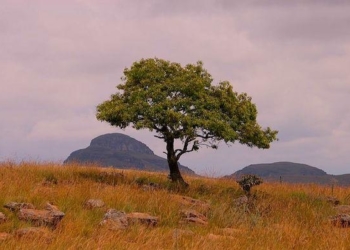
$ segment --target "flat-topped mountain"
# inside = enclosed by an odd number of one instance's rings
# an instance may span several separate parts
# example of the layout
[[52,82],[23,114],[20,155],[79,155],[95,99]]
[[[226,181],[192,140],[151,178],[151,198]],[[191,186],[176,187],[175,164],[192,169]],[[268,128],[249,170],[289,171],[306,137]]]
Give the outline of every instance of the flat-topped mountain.
[[289,162],[274,162],[276,163],[253,164],[246,167],[226,177],[231,178],[240,178],[240,176],[247,174],[252,174],[257,175],[261,177],[267,181],[279,181],[291,183],[308,183],[327,184],[350,185],[350,174],[340,175],[329,175],[324,171],[315,167],[304,164]]
[[[85,163],[96,163],[103,166],[112,166],[116,168],[127,169],[134,169],[167,172],[169,171],[167,160],[154,154],[152,150],[145,144],[127,135],[119,133],[112,133],[99,136],[93,139],[87,148],[78,150],[71,153],[69,157],[63,162],[66,163],[74,162]],[[187,167],[180,165],[180,171],[185,174],[194,174],[196,173]]]

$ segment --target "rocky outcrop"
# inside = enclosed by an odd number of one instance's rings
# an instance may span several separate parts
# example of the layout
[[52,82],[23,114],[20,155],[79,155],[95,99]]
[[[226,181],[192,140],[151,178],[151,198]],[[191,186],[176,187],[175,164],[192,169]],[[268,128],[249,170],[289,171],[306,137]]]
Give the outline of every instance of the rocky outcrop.
[[333,205],[339,205],[340,204],[340,200],[339,199],[335,197],[328,196],[325,198],[327,202]]
[[[71,153],[69,157],[63,162],[66,163],[77,162],[86,164],[87,163],[95,163],[102,166],[112,166],[116,168],[127,169],[136,169],[150,171],[168,172],[169,170],[167,160],[154,154],[152,150],[143,143],[138,141],[135,139],[123,134],[117,133],[112,133],[99,136],[93,139],[87,148],[78,150]],[[195,174],[192,170],[184,166],[180,165],[180,172],[187,174]]]
[[146,213],[143,213],[135,212],[127,214],[121,211],[118,211],[114,209],[109,209],[106,214],[105,214],[103,219],[100,224],[101,226],[105,226],[111,230],[117,230],[124,229],[128,228],[129,225],[139,223],[139,224],[143,224],[149,226],[155,226],[157,225],[159,220],[158,217],[152,216]]
[[100,223],[100,226],[105,226],[109,229],[112,230],[116,230],[125,229],[129,226],[127,218],[125,213],[114,209],[109,209],[106,214],[105,214],[103,219]]
[[146,213],[132,212],[134,213],[131,213],[127,214],[127,219],[129,224],[139,223],[142,224],[149,226],[156,226],[158,223],[158,217],[152,216]]
[[53,240],[53,236],[51,230],[50,232],[47,228],[39,227],[28,227],[26,228],[21,228],[17,230],[16,230],[14,235],[19,238],[23,238],[32,239],[34,240],[39,239],[43,240],[47,243],[49,243]]
[[23,203],[11,202],[4,205],[4,207],[8,209],[13,212],[17,212],[17,215],[20,220],[24,220],[29,222],[36,226],[46,225],[51,227],[55,228],[60,221],[61,221],[65,214],[59,210],[56,206],[48,202],[44,210],[35,209],[34,205],[27,203]]
[[181,222],[186,223],[192,223],[202,225],[206,225],[208,224],[206,216],[200,213],[195,210],[191,209],[182,209],[180,212],[180,214],[182,218]]
[[16,212],[23,208],[24,209],[35,209],[34,205],[30,203],[20,203],[14,202],[10,202],[6,204],[3,206],[11,211]]
[[27,209],[21,209],[18,213],[18,218],[21,220],[29,221],[30,222],[34,225],[39,226],[44,225],[49,226],[55,228],[65,215],[63,212],[54,210],[47,210]]
[[336,226],[343,227],[350,227],[350,215],[346,214],[340,214],[335,216],[334,216],[330,218],[332,224]]
[[90,144],[91,147],[97,147],[109,149],[112,149],[116,151],[125,152],[134,152],[144,154],[152,155],[154,154],[152,150],[145,144],[141,142],[140,142],[133,138],[123,134],[117,133],[113,133],[111,134],[107,134],[99,136],[93,139]]

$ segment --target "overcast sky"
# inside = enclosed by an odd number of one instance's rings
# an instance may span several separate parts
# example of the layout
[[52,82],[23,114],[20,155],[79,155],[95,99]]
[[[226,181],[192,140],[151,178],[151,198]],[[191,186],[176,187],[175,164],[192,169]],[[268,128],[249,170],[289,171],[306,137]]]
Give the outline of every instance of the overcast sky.
[[185,64],[203,61],[205,67],[212,75],[215,83],[224,80],[230,81],[235,91],[248,93],[259,110],[258,120],[261,126],[279,130],[279,141],[272,144],[269,150],[252,149],[242,145],[225,146],[222,142],[217,150],[203,148],[198,152],[184,155],[180,162],[201,174],[214,175],[230,174],[250,164],[283,161],[305,163],[322,169],[331,174],[350,173],[350,1],[325,0],[303,1],[259,0],[254,1],[214,0],[201,0],[103,1],[94,0],[40,1],[0,0],[0,160],[63,161],[72,151],[87,147],[93,138],[104,133],[123,132],[147,144],[156,154],[161,155],[165,148],[164,142],[153,137],[152,132],[129,129],[123,131],[96,120],[95,115],[96,106],[115,92],[124,68],[143,58],[155,57]]

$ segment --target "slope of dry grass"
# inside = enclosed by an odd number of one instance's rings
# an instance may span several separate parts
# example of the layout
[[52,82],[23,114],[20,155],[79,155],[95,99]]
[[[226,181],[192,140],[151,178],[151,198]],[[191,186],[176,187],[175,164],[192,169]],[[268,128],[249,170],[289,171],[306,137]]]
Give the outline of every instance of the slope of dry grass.
[[[0,165],[0,209],[9,219],[0,225],[0,232],[14,233],[17,229],[30,226],[28,222],[19,221],[15,215],[2,206],[11,201],[31,203],[40,208],[50,201],[66,214],[55,230],[48,230],[49,237],[27,238],[10,237],[5,240],[0,240],[0,249],[212,249],[350,249],[350,229],[332,226],[327,218],[335,214],[334,208],[323,198],[331,195],[331,187],[311,185],[265,184],[253,188],[254,200],[249,206],[237,207],[232,200],[243,194],[238,185],[232,180],[193,177],[185,176],[191,187],[185,190],[179,190],[168,182],[166,175],[162,174],[101,168],[92,166],[86,167],[75,165],[62,166],[50,163],[46,164],[28,163],[15,164],[8,162]],[[109,207],[126,212],[145,212],[160,218],[159,224],[154,228],[136,224],[125,230],[112,231],[98,225]],[[211,206],[209,211],[197,209],[208,217],[208,225],[202,226],[179,223],[180,219],[179,211],[186,206],[178,201],[179,194],[210,202]],[[334,187],[333,194],[344,204],[350,204],[350,188]],[[83,208],[84,202],[90,198],[101,199],[108,205],[104,208],[89,210]],[[140,186],[151,182],[158,183],[160,188],[153,191],[144,191]],[[104,177],[100,172],[111,172],[124,173],[113,177]],[[180,229],[194,232],[182,235]]]

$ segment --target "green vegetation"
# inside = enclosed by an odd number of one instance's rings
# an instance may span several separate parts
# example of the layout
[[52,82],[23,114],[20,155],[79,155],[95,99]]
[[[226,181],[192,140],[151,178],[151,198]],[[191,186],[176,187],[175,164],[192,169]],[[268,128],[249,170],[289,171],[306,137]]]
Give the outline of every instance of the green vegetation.
[[237,182],[244,191],[249,195],[250,195],[251,187],[259,185],[263,183],[263,180],[259,177],[255,175],[254,175],[249,174],[242,176],[240,180],[237,181]]
[[[156,133],[156,137],[162,139],[166,144],[167,159],[170,171],[170,177],[172,181],[186,185],[179,170],[178,161],[183,154],[198,150],[202,146],[207,146],[216,149],[219,141],[230,143],[238,142],[252,147],[269,148],[271,142],[276,140],[277,131],[271,130],[270,128],[262,129],[257,122],[257,110],[250,97],[245,93],[239,94],[233,91],[232,85],[228,81],[221,82],[217,85],[212,85],[213,80],[210,74],[203,67],[203,63],[189,64],[183,67],[179,64],[155,58],[157,59],[143,59],[133,64],[130,69],[126,68],[124,72],[123,83],[117,86],[120,92],[112,95],[110,100],[104,102],[97,107],[97,119],[108,122],[112,125],[122,128],[126,128],[130,125],[136,129],[148,129]],[[179,140],[183,143],[181,148],[175,148],[175,140]]]

